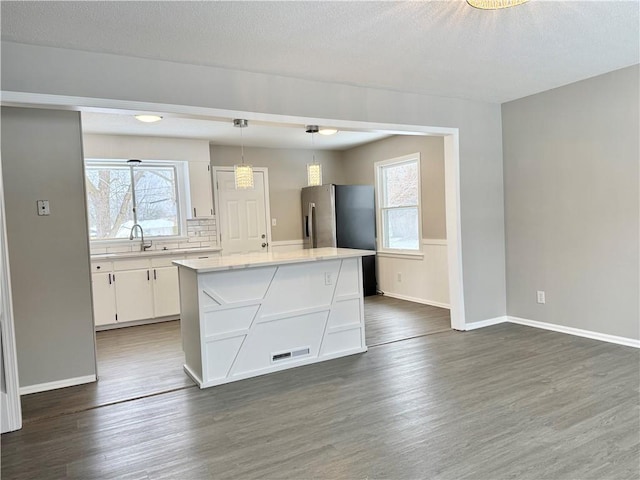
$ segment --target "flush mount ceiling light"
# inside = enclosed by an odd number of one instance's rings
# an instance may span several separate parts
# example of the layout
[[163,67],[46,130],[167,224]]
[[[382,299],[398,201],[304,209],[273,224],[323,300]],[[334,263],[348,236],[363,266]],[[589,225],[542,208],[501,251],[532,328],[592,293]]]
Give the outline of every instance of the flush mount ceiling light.
[[135,115],[135,118],[140,121],[146,123],[154,123],[160,121],[163,117],[158,115],[142,114],[140,115]]
[[338,131],[337,129],[333,128],[320,128],[318,132],[319,134],[328,136],[329,135],[333,135],[337,133]]
[[308,186],[317,186],[322,185],[322,165],[316,162],[315,155],[314,134],[319,132],[319,127],[316,125],[308,125],[304,128],[307,133],[311,133],[312,149],[312,163],[307,164],[307,168]]
[[251,165],[246,165],[244,162],[244,155],[243,144],[242,129],[248,127],[248,121],[245,119],[234,119],[233,122],[234,127],[240,128],[241,150],[241,164],[234,165],[234,169],[235,189],[253,189],[254,187],[253,169]]
[[467,3],[471,6],[475,8],[486,10],[492,10],[506,8],[515,6],[523,4],[529,1],[527,0],[467,0]]

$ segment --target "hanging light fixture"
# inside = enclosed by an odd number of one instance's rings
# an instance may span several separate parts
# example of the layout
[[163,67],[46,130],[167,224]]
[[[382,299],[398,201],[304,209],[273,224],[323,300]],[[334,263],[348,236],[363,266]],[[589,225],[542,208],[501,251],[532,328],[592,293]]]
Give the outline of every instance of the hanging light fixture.
[[242,133],[242,129],[248,127],[248,121],[245,119],[234,119],[233,122],[234,127],[240,128],[241,148],[241,163],[234,165],[235,189],[254,189],[253,170],[252,166],[244,163],[244,154]]
[[317,186],[322,185],[322,165],[316,162],[315,155],[314,134],[319,132],[319,128],[317,125],[306,125],[306,133],[311,133],[312,145],[312,163],[307,164],[307,168],[308,186]]
[[515,6],[523,4],[529,1],[527,0],[467,0],[467,3],[471,6],[480,9],[486,10],[490,10],[506,8]]

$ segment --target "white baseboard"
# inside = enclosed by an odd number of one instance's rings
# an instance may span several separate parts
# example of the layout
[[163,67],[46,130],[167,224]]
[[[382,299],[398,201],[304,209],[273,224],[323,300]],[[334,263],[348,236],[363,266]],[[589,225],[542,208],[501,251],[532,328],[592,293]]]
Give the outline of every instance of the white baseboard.
[[96,381],[96,375],[85,376],[72,378],[57,381],[38,384],[22,387],[19,390],[20,395],[32,394],[56,389],[79,385]]
[[442,308],[450,309],[450,305],[444,303],[413,297],[403,295],[389,292],[383,292],[384,296],[388,296],[389,297],[413,302]]
[[498,324],[504,323],[508,321],[508,316],[500,316],[493,318],[465,324],[465,331],[468,331],[486,327]]
[[512,316],[508,316],[508,322],[513,323],[562,333],[613,343],[636,348],[640,348],[640,340],[617,336],[581,329],[543,322],[536,321]]

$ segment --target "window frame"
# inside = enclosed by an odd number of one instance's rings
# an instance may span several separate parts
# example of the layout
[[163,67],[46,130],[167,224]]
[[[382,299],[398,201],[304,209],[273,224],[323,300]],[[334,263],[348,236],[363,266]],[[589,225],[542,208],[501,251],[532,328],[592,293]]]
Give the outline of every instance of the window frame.
[[[423,258],[422,233],[422,207],[421,156],[420,152],[410,154],[380,161],[374,163],[375,177],[376,214],[377,252],[383,256],[413,257]],[[383,194],[385,188],[383,171],[386,167],[395,166],[410,163],[415,163],[417,168],[417,205],[412,205],[408,207],[417,208],[418,226],[418,249],[405,249],[389,248],[384,246],[384,240],[387,230],[387,226],[384,221],[384,211],[406,208],[408,206],[396,207],[384,207],[382,204],[384,195]]]
[[[186,207],[188,187],[186,183],[187,175],[185,170],[188,169],[188,162],[180,160],[144,160],[137,166],[149,167],[160,167],[162,168],[173,167],[175,176],[175,183],[177,203],[177,212],[179,232],[178,235],[164,236],[147,236],[145,233],[145,239],[158,241],[175,242],[185,241],[188,237],[187,232],[187,216]],[[129,164],[127,159],[84,158],[83,167],[84,181],[87,181],[86,170],[88,166],[115,167],[121,168],[128,167],[130,172],[135,169],[136,165]],[[127,238],[92,239],[89,233],[90,244],[104,246],[130,244],[131,241]],[[86,185],[85,187],[85,199],[87,211],[87,229],[90,230],[88,205],[89,199]],[[132,183],[132,205],[135,210],[135,200],[136,196],[134,186]],[[135,211],[133,217],[135,222]]]

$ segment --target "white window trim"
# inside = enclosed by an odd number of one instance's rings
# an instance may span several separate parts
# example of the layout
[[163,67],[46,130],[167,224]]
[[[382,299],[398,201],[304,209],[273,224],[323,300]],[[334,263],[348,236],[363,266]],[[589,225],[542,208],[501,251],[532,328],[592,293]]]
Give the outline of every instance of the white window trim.
[[[176,243],[188,241],[187,228],[187,194],[189,191],[189,186],[187,183],[188,176],[186,172],[188,168],[188,162],[183,160],[144,160],[144,166],[174,166],[176,174],[176,183],[178,202],[178,210],[180,230],[180,234],[173,236],[145,236],[145,239],[161,242],[171,242]],[[104,247],[130,245],[131,241],[127,238],[111,239],[90,239],[90,245],[97,247]],[[85,158],[84,167],[88,164],[122,166],[127,164],[127,159]],[[88,202],[88,198],[85,198],[85,202]]]
[[[380,161],[374,163],[375,175],[376,218],[377,242],[377,252],[382,256],[390,256],[406,258],[423,259],[422,234],[422,213],[421,202],[422,198],[421,173],[421,156],[420,152],[410,154],[386,160]],[[414,250],[384,248],[383,244],[384,232],[384,227],[382,213],[383,208],[381,204],[382,198],[381,192],[382,188],[382,180],[381,171],[383,167],[398,164],[406,163],[417,160],[418,190],[418,249]]]

